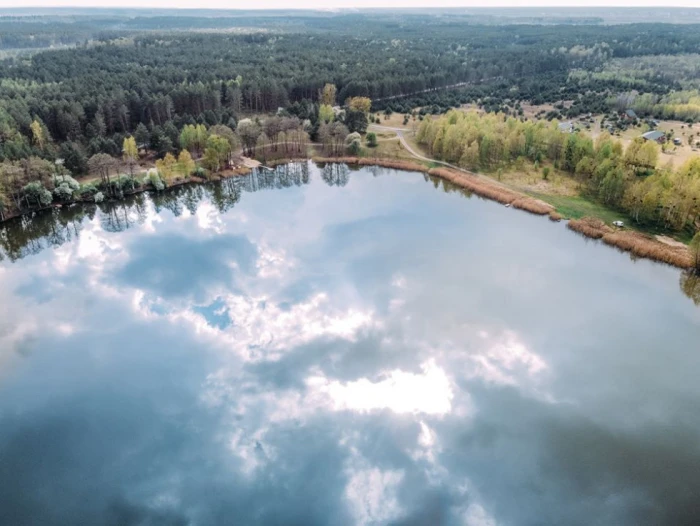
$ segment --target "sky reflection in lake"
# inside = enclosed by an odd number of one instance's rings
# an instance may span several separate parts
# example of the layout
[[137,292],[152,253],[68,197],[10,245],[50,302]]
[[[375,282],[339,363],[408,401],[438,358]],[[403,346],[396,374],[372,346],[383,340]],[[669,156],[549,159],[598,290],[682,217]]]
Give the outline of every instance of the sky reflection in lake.
[[564,226],[449,190],[421,175],[382,170],[297,165],[207,187],[190,187],[101,210],[67,210],[3,231],[5,260],[0,263],[0,524],[25,525],[393,524],[550,525],[696,524],[700,513],[700,383],[700,310],[680,292],[679,271],[630,257],[570,233]]

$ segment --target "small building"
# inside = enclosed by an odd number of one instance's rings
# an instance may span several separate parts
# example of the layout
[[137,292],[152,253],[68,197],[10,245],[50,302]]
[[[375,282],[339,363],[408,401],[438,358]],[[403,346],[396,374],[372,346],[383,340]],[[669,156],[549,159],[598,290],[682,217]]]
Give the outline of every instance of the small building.
[[666,141],[666,136],[662,131],[654,130],[655,131],[650,131],[643,134],[642,138],[648,141],[653,141],[662,144]]
[[638,117],[635,111],[631,109],[627,109],[622,115],[624,119],[629,120],[636,120]]
[[558,124],[558,128],[560,132],[565,133],[573,133],[574,131],[574,126],[572,122],[566,122]]

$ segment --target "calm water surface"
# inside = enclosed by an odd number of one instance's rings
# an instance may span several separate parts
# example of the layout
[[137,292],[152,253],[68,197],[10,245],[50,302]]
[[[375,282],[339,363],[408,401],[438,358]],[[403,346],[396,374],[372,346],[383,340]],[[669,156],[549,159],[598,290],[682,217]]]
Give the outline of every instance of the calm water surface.
[[421,175],[367,168],[353,172],[342,166],[295,165],[207,187],[190,187],[101,209],[76,207],[11,225],[1,231],[0,294],[0,525],[384,525],[700,525],[700,308],[700,285],[674,269],[630,257],[569,232],[564,226],[451,190]]

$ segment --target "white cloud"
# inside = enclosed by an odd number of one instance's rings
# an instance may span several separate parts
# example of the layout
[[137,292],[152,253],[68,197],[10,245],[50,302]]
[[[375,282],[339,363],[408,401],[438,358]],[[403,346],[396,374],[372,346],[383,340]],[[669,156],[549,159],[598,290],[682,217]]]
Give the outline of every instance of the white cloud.
[[493,338],[485,331],[480,331],[479,335],[484,345],[483,349],[469,356],[468,376],[480,378],[489,383],[518,386],[530,385],[536,382],[541,374],[549,368],[542,357],[527,348],[527,347],[513,331],[506,331],[500,336]]
[[396,413],[420,413],[442,415],[449,413],[452,407],[453,392],[451,384],[444,370],[435,364],[435,360],[430,360],[421,365],[422,373],[417,374],[400,370],[395,370],[384,374],[384,378],[376,383],[364,378],[351,382],[343,383],[335,380],[331,381],[323,377],[313,377],[306,380],[309,388],[327,395],[335,410],[348,410],[365,412],[382,409],[388,409]]
[[464,526],[497,526],[496,520],[490,515],[486,511],[480,503],[471,503],[468,507],[464,515]]
[[396,495],[397,489],[404,476],[402,471],[394,470],[381,470],[375,467],[358,467],[354,465],[357,461],[353,460],[347,470],[348,474],[348,481],[345,491],[345,496],[350,506],[351,511],[359,525],[385,524],[400,517],[402,511]]

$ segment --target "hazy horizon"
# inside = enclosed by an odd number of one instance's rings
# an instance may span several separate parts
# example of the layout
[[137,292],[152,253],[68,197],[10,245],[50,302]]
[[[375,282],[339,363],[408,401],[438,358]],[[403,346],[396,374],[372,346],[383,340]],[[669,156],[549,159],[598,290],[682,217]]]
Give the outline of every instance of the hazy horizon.
[[211,0],[204,2],[193,0],[109,0],[105,1],[81,0],[0,0],[0,8],[102,8],[181,9],[254,10],[277,9],[291,10],[296,9],[312,9],[317,10],[387,8],[443,8],[447,7],[482,8],[567,8],[571,7],[604,8],[634,7],[655,8],[700,8],[696,0],[676,0],[669,2],[657,0],[614,0],[606,2],[597,1],[592,3],[585,0],[540,0],[525,3],[514,0],[438,0],[434,1],[422,0],[329,0],[322,2],[315,0],[304,0],[291,5],[283,0],[258,0],[254,8],[222,0]]

